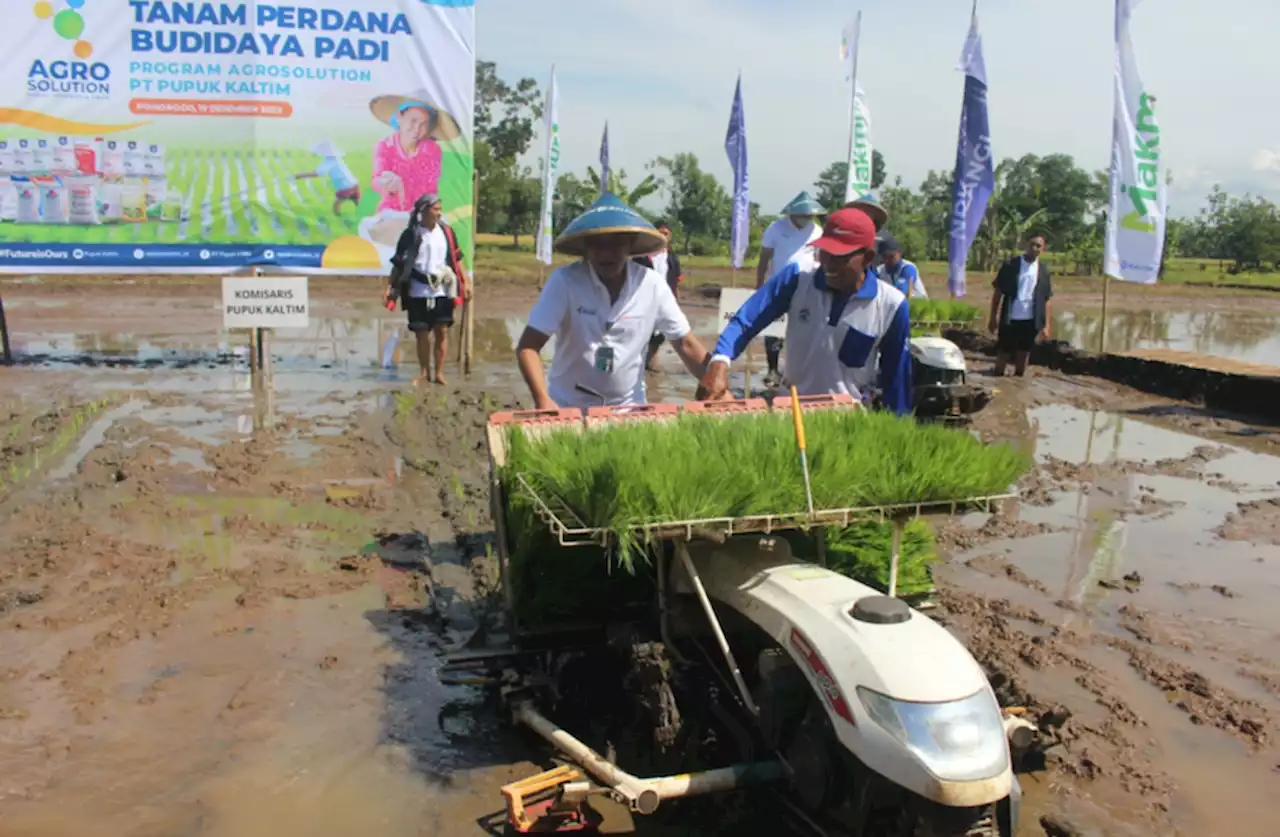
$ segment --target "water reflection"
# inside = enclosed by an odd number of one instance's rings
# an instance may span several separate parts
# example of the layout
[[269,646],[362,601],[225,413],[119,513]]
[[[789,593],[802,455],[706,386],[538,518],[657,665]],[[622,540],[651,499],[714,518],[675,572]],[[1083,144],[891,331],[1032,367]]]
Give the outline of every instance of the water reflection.
[[[1141,349],[1166,349],[1203,354],[1268,365],[1280,365],[1280,317],[1232,311],[1109,311],[1107,319],[1107,350],[1114,352],[1126,352]],[[1101,311],[1085,309],[1058,312],[1054,318],[1054,336],[1079,348],[1097,351],[1100,343]]]

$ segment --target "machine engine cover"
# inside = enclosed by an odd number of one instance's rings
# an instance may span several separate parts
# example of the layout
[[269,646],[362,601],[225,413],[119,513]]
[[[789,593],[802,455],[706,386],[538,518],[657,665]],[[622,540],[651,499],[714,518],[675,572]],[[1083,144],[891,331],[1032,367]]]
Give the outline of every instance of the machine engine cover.
[[943,338],[934,336],[923,336],[910,339],[910,349],[913,359],[922,366],[940,370],[964,373],[967,367],[963,353],[956,344]]
[[[876,722],[862,703],[858,689],[866,689],[900,702],[944,703],[966,699],[985,691],[995,709],[996,699],[981,668],[955,636],[923,614],[911,610],[909,620],[891,625],[855,620],[853,611],[859,600],[880,598],[880,592],[818,565],[795,562],[785,541],[744,535],[719,545],[702,542],[689,545],[690,556],[710,597],[748,618],[791,655],[825,710],[838,741],[866,766],[898,785],[938,803],[968,807],[991,804],[1009,795],[1013,773],[1007,757],[998,774],[981,780],[954,782],[934,775],[919,758]],[[673,591],[686,593],[692,588],[677,564],[673,573]]]

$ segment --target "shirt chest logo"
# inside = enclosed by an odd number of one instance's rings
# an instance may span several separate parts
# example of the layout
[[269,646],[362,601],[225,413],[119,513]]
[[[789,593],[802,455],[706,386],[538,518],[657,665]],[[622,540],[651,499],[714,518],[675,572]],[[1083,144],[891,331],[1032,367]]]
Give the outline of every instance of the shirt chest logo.
[[804,323],[808,323],[810,319],[810,311],[807,307],[799,310],[797,314],[799,321]]

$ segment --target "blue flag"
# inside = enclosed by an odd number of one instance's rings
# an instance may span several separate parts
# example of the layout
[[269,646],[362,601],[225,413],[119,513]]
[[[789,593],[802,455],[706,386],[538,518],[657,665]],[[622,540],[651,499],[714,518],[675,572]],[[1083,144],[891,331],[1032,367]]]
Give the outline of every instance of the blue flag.
[[599,162],[601,166],[600,179],[600,194],[603,195],[610,191],[609,137],[607,121],[604,128],[600,152]]
[[949,222],[950,228],[948,287],[954,297],[964,297],[966,292],[965,268],[969,251],[985,214],[995,183],[989,131],[987,80],[975,1],[971,26],[963,51],[959,68],[965,73],[965,84],[954,175],[953,206]]
[[750,212],[749,207],[747,142],[740,76],[739,75],[725,145],[726,152],[732,167],[734,184],[731,223],[731,246],[732,266],[737,269],[742,267],[750,237]]

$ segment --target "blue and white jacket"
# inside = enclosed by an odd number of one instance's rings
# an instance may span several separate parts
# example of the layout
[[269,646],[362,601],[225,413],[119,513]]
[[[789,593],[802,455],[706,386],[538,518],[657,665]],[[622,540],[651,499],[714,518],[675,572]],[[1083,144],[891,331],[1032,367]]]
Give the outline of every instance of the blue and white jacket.
[[928,296],[916,265],[902,258],[894,268],[884,264],[879,268],[882,278],[908,297],[927,298]]
[[823,269],[811,259],[790,262],[741,306],[720,335],[713,355],[731,360],[737,358],[763,329],[780,317],[787,316],[785,374],[801,395],[846,393],[860,399],[878,388],[886,407],[901,415],[912,410],[912,362],[909,348],[910,328],[909,309],[905,295],[869,271],[860,290],[854,294],[840,293],[829,289]]

